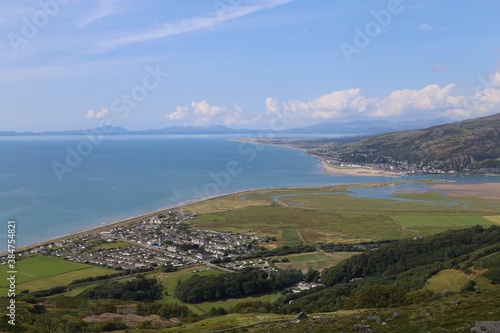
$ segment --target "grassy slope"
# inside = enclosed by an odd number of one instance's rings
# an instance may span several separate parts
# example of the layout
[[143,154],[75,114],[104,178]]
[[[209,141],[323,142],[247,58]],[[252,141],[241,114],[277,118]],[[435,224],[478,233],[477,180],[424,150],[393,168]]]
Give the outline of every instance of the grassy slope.
[[283,269],[300,269],[304,273],[310,268],[320,271],[326,268],[331,267],[350,257],[357,253],[347,252],[340,252],[333,254],[324,253],[320,252],[316,252],[312,253],[302,254],[297,254],[286,256],[291,262],[285,263],[276,263],[276,266]]
[[449,292],[451,291],[456,292],[460,291],[460,289],[465,283],[471,279],[471,277],[464,274],[464,273],[457,270],[448,269],[440,272],[428,280],[424,288],[431,290],[436,293],[443,292]]
[[[500,119],[500,114],[451,124],[447,124],[421,130],[399,132],[374,136],[351,144],[347,144],[343,149],[343,161],[374,162],[383,162],[388,157],[401,161],[407,160],[411,163],[421,163],[437,167],[441,169],[461,171],[468,167],[476,168],[483,167],[500,167]],[[372,154],[368,157],[361,158],[356,152],[367,153],[370,149]]]
[[[116,271],[84,264],[75,263],[52,257],[41,256],[37,255],[17,261],[16,267],[17,273],[16,275],[17,289],[20,290],[28,289],[32,291],[47,289],[57,286],[67,285],[74,280],[86,277],[103,275],[115,273]],[[3,277],[0,281],[0,292],[6,295],[7,280]],[[2,277],[7,272],[2,269]]]

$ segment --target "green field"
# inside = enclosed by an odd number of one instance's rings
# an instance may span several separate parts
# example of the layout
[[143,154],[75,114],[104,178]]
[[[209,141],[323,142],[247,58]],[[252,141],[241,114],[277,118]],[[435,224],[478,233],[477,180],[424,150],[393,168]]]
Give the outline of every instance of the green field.
[[404,192],[397,192],[392,196],[396,197],[414,200],[433,201],[444,201],[448,202],[451,200],[448,196],[438,193],[430,191],[426,192],[406,192],[402,191]]
[[126,248],[132,246],[132,244],[127,242],[124,242],[118,241],[116,242],[104,243],[92,249],[92,252],[103,250],[112,249],[122,248]]
[[[242,232],[274,236],[284,245],[302,242],[313,244],[320,242],[336,242],[355,243],[363,241],[406,238],[418,235],[427,235],[445,231],[451,228],[465,227],[477,224],[490,225],[491,221],[482,216],[500,216],[500,204],[487,200],[453,197],[454,204],[449,203],[450,197],[428,192],[398,195],[414,196],[418,201],[405,201],[357,198],[346,195],[347,186],[330,186],[326,187],[262,190],[241,193],[186,206],[188,210],[202,213],[191,222],[195,227],[234,232]],[[375,184],[358,186],[367,187],[381,186]],[[280,200],[273,200],[277,195]]]
[[303,242],[296,230],[292,229],[287,229],[282,231],[282,240],[283,246],[296,246],[303,245]]
[[484,225],[486,226],[495,224],[491,221],[480,216],[393,216],[392,218],[399,223],[407,227],[440,227],[445,226],[450,228],[455,227],[462,227],[464,228],[476,225]]
[[497,224],[500,224],[500,215],[496,215],[498,216],[484,216],[484,218]]
[[[75,263],[51,257],[39,256],[33,256],[16,262],[17,275],[16,273],[17,290],[22,290],[26,289],[33,291],[52,288],[52,287],[66,285],[74,280],[86,277],[103,275],[116,273],[116,271],[84,264]],[[0,284],[0,290],[8,286],[5,278],[2,278]]]
[[445,292],[458,292],[465,283],[471,279],[470,277],[466,275],[462,272],[457,270],[448,269],[440,272],[429,279],[423,289],[429,289],[436,293]]
[[[206,319],[195,323],[162,330],[162,332],[182,333],[203,332],[209,332],[215,330],[228,329],[240,326],[259,323],[263,321],[268,321],[277,320],[285,318],[291,318],[291,316],[278,315],[274,314],[232,314],[224,316]],[[233,332],[239,332],[238,330]]]
[[276,263],[276,266],[283,269],[299,269],[305,272],[310,268],[321,271],[325,268],[333,266],[357,253],[347,252],[338,252],[333,254],[329,254],[321,252],[313,252],[315,253],[297,254],[286,256],[291,262],[285,263]]

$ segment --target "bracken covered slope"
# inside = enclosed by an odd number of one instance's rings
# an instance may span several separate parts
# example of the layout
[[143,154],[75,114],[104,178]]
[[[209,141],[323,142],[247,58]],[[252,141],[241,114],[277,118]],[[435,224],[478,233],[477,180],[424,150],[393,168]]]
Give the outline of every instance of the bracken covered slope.
[[420,168],[434,168],[446,171],[473,171],[478,170],[500,172],[500,113],[494,115],[465,121],[437,126],[421,130],[399,132],[374,136],[360,141],[344,145],[341,151],[341,159],[346,162],[369,163],[386,163],[393,164],[398,162],[413,164]]

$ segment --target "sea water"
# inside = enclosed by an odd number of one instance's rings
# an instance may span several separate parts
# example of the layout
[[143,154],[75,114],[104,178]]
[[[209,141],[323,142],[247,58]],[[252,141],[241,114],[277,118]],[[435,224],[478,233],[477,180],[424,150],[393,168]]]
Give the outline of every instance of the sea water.
[[309,156],[300,150],[235,141],[229,136],[165,136],[106,136],[100,141],[90,141],[82,136],[0,137],[0,226],[5,229],[0,231],[0,249],[6,248],[6,224],[9,219],[17,220],[17,244],[21,246],[38,242],[186,202],[249,189],[335,184],[347,184],[402,180],[397,178],[362,176],[324,175],[316,158]]

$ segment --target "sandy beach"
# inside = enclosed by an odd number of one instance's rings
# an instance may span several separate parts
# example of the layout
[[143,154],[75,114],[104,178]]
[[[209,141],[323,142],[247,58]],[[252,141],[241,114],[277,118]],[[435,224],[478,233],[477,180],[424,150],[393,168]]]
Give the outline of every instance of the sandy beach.
[[365,168],[357,168],[347,167],[333,166],[329,164],[320,158],[320,162],[324,172],[328,174],[339,175],[365,176],[376,176],[397,177],[401,177],[401,174],[395,172],[391,172],[382,170],[377,170]]
[[[172,210],[184,209],[185,207],[190,205],[221,198],[241,193],[258,190],[258,188],[253,188],[249,189],[223,194],[217,196],[185,201],[153,211],[133,216],[123,219],[103,223],[70,233],[55,236],[51,238],[42,241],[21,246],[16,250],[20,252],[32,249],[41,246],[68,239],[77,237],[81,235],[100,232],[103,231],[108,230],[115,227],[127,225],[147,219],[148,219],[161,214],[167,213]],[[0,256],[4,255],[8,252],[4,251],[0,252]]]
[[324,172],[324,173],[334,175],[365,176],[374,176],[397,177],[401,177],[401,173],[365,168],[357,168],[349,167],[333,166],[321,157],[310,153],[304,148],[295,144],[289,143],[278,143],[274,140],[270,141],[264,139],[244,138],[239,138],[237,139],[232,139],[233,141],[244,142],[248,142],[256,144],[268,145],[301,150],[305,152],[309,155],[317,158]]
[[472,197],[484,199],[500,200],[500,183],[480,183],[478,184],[441,184],[433,185],[430,187],[446,192],[446,194],[454,196]]

